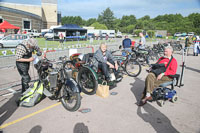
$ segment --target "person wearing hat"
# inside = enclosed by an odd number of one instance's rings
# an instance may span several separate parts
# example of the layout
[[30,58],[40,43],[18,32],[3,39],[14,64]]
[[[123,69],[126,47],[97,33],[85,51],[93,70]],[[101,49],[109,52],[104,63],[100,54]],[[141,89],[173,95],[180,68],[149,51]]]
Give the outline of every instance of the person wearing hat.
[[22,91],[22,93],[26,91],[29,87],[29,83],[31,79],[29,73],[28,73],[30,65],[30,62],[34,61],[34,58],[32,57],[32,53],[35,49],[37,51],[37,55],[40,56],[41,56],[42,52],[41,54],[40,48],[39,48],[36,40],[32,38],[31,38],[27,40],[24,40],[21,44],[17,45],[16,50],[16,66],[19,73],[21,77]]

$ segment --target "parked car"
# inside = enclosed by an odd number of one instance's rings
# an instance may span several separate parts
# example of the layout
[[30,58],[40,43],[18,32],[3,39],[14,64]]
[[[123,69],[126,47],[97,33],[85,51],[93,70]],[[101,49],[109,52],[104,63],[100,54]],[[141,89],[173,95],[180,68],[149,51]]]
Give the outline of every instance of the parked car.
[[22,43],[23,40],[30,38],[29,35],[23,34],[10,34],[10,35],[3,37],[0,41],[0,48],[9,47],[15,47],[19,44]]
[[54,34],[53,30],[49,30],[49,32],[47,32],[44,36],[44,37],[47,41],[49,39],[53,39],[55,36],[55,32]]
[[157,38],[162,38],[164,36],[157,34],[159,35],[156,35]]
[[183,37],[187,36],[187,33],[183,33],[182,32],[181,37]]
[[176,32],[174,35],[174,37],[180,37],[182,35],[181,32]]
[[194,36],[194,32],[190,32],[189,31],[188,36]]
[[116,37],[118,38],[122,38],[122,33],[121,32],[117,32]]
[[42,35],[43,34],[37,31],[38,30],[33,30],[33,32],[31,34],[32,37],[41,37]]
[[43,35],[35,29],[31,29],[33,30],[24,30],[24,32],[32,37],[41,37]]
[[45,34],[49,32],[41,32],[41,36],[44,37]]

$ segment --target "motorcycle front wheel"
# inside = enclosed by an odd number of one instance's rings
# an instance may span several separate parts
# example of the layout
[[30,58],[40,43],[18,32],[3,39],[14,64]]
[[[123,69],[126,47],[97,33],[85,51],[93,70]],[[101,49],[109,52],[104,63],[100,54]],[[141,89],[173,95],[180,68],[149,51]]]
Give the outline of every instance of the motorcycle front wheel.
[[98,82],[95,78],[95,76],[93,72],[88,68],[87,67],[83,67],[79,70],[78,77],[78,84],[80,87],[83,93],[84,92],[86,94],[91,95],[95,94],[98,86]]
[[81,97],[79,92],[74,92],[69,86],[63,85],[60,91],[61,101],[62,104],[66,110],[73,112],[79,109],[81,104]]
[[135,59],[131,59],[127,61],[125,65],[125,70],[128,75],[132,77],[137,77],[141,72],[141,66],[138,61],[135,60]]

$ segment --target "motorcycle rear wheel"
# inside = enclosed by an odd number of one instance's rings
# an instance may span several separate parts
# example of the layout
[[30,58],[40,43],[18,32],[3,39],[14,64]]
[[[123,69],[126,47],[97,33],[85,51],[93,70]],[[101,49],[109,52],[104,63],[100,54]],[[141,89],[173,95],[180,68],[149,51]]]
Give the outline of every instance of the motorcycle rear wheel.
[[86,67],[82,67],[79,71],[78,76],[78,84],[80,87],[83,93],[84,92],[86,94],[91,95],[95,94],[98,86],[98,82],[95,78],[95,76],[91,70]]
[[[60,91],[61,101],[62,104],[66,110],[73,112],[79,109],[81,104],[81,97],[79,92],[74,92],[71,87],[70,89],[69,86],[63,85]],[[66,88],[67,87],[69,88]]]

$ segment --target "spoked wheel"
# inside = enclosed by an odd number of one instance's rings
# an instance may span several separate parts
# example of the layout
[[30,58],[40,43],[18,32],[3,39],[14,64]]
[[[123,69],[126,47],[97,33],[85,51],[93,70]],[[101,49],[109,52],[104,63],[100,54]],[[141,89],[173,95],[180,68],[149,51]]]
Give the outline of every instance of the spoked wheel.
[[95,94],[98,86],[98,82],[95,78],[95,76],[91,70],[85,67],[82,67],[79,72],[78,75],[78,83],[82,90],[85,94],[91,95]]
[[134,59],[130,59],[130,60],[126,62],[125,66],[125,70],[128,75],[132,77],[137,77],[141,72],[141,66],[138,61],[137,61]]
[[60,92],[61,98],[61,102],[63,106],[64,106],[66,110],[73,112],[79,109],[81,104],[81,97],[79,92],[74,92],[71,87],[70,89],[69,86],[63,85]]

